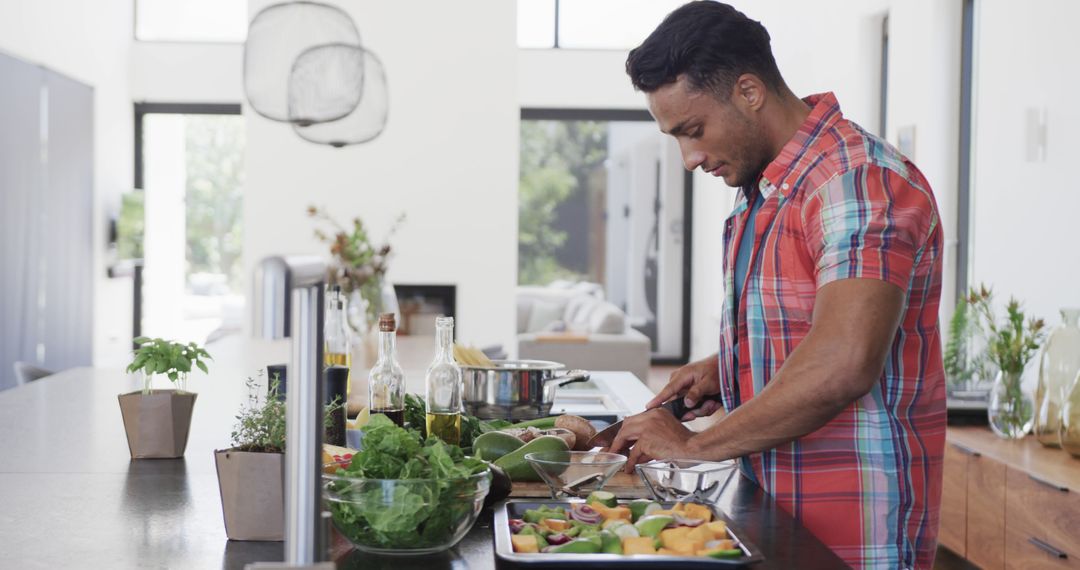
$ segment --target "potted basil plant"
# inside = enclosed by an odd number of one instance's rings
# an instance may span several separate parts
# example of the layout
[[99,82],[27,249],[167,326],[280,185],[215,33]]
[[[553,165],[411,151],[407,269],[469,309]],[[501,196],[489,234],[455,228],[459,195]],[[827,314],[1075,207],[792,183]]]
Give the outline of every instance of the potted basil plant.
[[[131,457],[136,459],[147,458],[181,458],[186,448],[196,394],[187,390],[187,380],[194,367],[208,374],[206,361],[212,359],[206,351],[194,343],[180,343],[158,338],[137,337],[134,341],[137,347],[133,352],[133,358],[126,370],[130,373],[141,373],[143,378],[143,390],[118,395]],[[152,379],[158,375],[164,375],[175,385],[174,389],[152,389]]]

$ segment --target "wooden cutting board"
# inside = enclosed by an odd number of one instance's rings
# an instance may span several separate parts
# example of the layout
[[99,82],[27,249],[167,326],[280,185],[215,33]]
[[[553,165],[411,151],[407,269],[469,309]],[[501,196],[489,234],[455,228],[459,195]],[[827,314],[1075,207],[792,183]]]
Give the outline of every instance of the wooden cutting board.
[[[647,498],[651,496],[648,489],[640,479],[636,473],[631,475],[621,471],[612,476],[602,489],[614,493],[620,499]],[[550,489],[546,483],[540,482],[522,482],[513,484],[510,498],[550,498]]]

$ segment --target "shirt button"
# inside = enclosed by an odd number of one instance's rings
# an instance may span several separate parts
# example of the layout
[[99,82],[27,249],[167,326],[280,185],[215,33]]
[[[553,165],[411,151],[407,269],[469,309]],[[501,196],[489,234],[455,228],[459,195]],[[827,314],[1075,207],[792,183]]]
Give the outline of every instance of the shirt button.
[[783,183],[781,187],[783,190],[787,190],[789,189],[789,185],[787,183]]

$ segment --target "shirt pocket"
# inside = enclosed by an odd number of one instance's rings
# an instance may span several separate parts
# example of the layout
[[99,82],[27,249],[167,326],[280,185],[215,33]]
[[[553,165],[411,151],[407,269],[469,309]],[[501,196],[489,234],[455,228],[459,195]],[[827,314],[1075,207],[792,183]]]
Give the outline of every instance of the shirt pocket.
[[772,240],[765,244],[768,253],[762,257],[764,282],[769,283],[769,291],[763,291],[765,319],[770,330],[771,340],[783,342],[775,349],[787,355],[809,331],[812,321],[816,290],[812,263],[808,259],[800,234],[789,230],[787,225],[779,224]]

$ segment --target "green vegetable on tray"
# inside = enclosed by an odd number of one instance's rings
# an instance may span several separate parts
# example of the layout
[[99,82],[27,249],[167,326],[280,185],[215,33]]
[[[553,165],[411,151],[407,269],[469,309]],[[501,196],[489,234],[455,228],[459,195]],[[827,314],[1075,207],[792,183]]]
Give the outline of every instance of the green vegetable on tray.
[[570,503],[564,507],[543,505],[520,512],[521,519],[509,519],[510,542],[516,554],[614,554],[628,556],[639,555],[728,559],[745,557],[747,553],[729,532],[726,521],[714,520],[714,510],[709,506],[691,503],[678,503],[665,510],[660,504],[646,500],[611,504],[614,498],[610,493],[596,492],[587,497],[586,504]]

